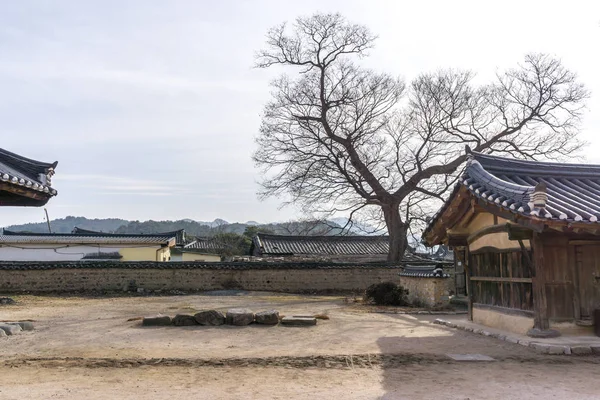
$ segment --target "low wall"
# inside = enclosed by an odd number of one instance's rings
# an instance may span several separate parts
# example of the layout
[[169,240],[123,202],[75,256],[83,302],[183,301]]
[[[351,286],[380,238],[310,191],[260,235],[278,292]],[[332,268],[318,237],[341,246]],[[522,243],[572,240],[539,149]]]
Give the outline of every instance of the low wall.
[[496,309],[479,305],[474,305],[472,310],[473,314],[473,322],[494,328],[524,335],[533,327],[533,316],[529,316],[524,313],[521,314],[523,315],[511,314],[508,309],[506,312]]
[[324,264],[289,263],[283,264],[264,263],[209,263],[187,262],[166,263],[148,262],[88,262],[32,263],[0,262],[0,292],[64,292],[87,291],[115,291],[126,290],[133,282],[134,286],[148,290],[172,290],[195,291],[229,289],[288,292],[358,292],[363,291],[372,284],[387,281],[397,281],[401,266],[387,265]]
[[411,303],[415,303],[430,307],[443,306],[449,304],[449,291],[448,289],[450,278],[417,277],[399,276],[400,284],[409,291],[408,298]]

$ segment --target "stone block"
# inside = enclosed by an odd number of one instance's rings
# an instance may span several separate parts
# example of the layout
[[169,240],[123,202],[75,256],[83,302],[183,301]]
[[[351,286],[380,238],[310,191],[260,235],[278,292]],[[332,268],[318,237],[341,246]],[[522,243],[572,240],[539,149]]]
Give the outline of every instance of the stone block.
[[142,322],[142,326],[170,326],[171,324],[171,318],[168,316],[152,316],[148,317],[144,317]]
[[194,315],[194,317],[198,324],[205,326],[217,326],[225,324],[225,316],[220,311],[214,310],[206,310],[198,313]]
[[286,316],[281,320],[281,324],[283,325],[290,326],[311,326],[316,325],[317,321],[316,322],[316,318],[312,317],[302,316]]
[[506,336],[504,340],[511,343],[517,344],[519,343],[519,339],[518,337],[510,336]]
[[600,345],[594,345],[590,346],[591,349],[593,354],[600,354]]
[[23,331],[30,331],[34,330],[34,326],[32,322],[30,321],[22,321],[14,323],[9,323],[12,325],[16,325],[20,326]]
[[1,329],[0,330],[0,338],[7,337],[7,335],[5,331]]
[[226,323],[230,325],[241,326],[248,325],[254,321],[254,315],[252,311],[248,309],[243,309],[231,309],[227,311],[226,316]]
[[541,353],[553,355],[560,355],[570,353],[570,349],[566,346],[557,345],[553,345],[542,343],[530,343],[530,347],[537,351]]
[[8,336],[12,335],[17,334],[22,331],[22,328],[17,324],[8,324],[4,323],[6,324],[0,324],[0,330],[3,330]]
[[193,315],[179,314],[172,319],[172,324],[176,326],[191,326],[198,325],[197,321]]
[[275,310],[268,310],[270,311],[265,311],[256,313],[255,316],[255,322],[259,324],[272,325],[277,325],[279,322],[279,312]]
[[589,355],[593,354],[592,349],[590,346],[571,346],[571,353],[575,355]]
[[549,345],[548,348],[548,354],[555,355],[567,354],[571,353],[570,348],[567,346],[553,345]]

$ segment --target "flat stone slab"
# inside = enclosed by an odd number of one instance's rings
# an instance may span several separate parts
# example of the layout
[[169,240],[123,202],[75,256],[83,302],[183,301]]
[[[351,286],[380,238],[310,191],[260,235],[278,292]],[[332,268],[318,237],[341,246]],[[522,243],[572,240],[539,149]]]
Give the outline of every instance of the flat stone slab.
[[22,331],[22,328],[17,324],[0,324],[0,330],[3,330],[8,336],[12,335],[17,334]]
[[275,310],[268,310],[270,311],[265,311],[259,312],[255,314],[255,322],[259,324],[272,325],[277,325],[279,322],[279,312]]
[[600,354],[600,345],[598,346],[592,345],[594,346],[590,346],[591,349],[593,354]]
[[307,316],[287,316],[283,318],[282,317],[281,323],[282,325],[291,326],[313,326],[317,324],[316,318]]
[[152,316],[148,317],[144,317],[142,322],[142,326],[170,326],[171,324],[171,318],[168,316]]
[[589,346],[571,346],[571,353],[575,355],[589,355],[593,354],[592,348]]
[[448,357],[456,361],[496,361],[493,358],[485,355],[479,354],[446,354]]
[[542,343],[530,343],[529,347],[530,347],[542,353],[554,355],[571,354],[571,350],[569,346],[557,345]]
[[193,315],[179,314],[172,319],[172,324],[176,326],[191,326],[198,325],[197,321]]
[[194,317],[197,323],[204,326],[217,326],[225,324],[225,317],[222,312],[215,310],[207,310],[196,313]]
[[231,309],[227,311],[226,316],[226,323],[230,325],[241,326],[248,325],[254,321],[254,314],[250,309],[245,309],[239,308],[241,309]]

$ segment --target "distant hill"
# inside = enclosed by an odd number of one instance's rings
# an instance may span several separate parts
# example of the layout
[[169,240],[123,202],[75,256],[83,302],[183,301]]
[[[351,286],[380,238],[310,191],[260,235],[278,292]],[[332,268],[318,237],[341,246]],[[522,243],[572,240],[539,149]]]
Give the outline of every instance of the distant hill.
[[[53,232],[58,233],[70,233],[76,226],[84,229],[95,230],[105,232],[113,232],[120,228],[120,227],[129,223],[129,221],[115,218],[103,219],[90,219],[83,217],[68,216],[60,219],[51,220],[51,227]],[[14,225],[6,227],[5,229],[19,231],[24,231],[36,233],[48,233],[48,227],[46,222],[39,223],[31,223],[19,225]]]
[[[123,233],[144,234],[173,231],[183,229],[191,236],[213,236],[220,233],[234,233],[241,234],[249,227],[258,227],[261,231],[284,235],[336,235],[342,233],[341,227],[333,221],[326,222],[318,221],[297,221],[278,223],[261,224],[251,221],[244,223],[230,223],[221,219],[217,219],[211,222],[196,221],[189,219],[185,219],[174,221],[129,221],[121,219],[88,219],[84,217],[78,217],[68,216],[68,217],[51,221],[52,231],[56,233],[70,233],[74,227],[109,233]],[[49,232],[46,222],[9,226],[4,228],[9,230],[42,233]]]

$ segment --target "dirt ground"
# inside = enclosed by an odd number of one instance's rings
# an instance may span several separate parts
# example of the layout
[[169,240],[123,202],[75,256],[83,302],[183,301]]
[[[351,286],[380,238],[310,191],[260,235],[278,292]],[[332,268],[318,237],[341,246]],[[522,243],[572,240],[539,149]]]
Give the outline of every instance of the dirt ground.
[[[328,399],[340,396],[346,399],[599,399],[597,379],[600,368],[600,357],[545,356],[521,346],[432,324],[434,316],[369,313],[365,309],[345,303],[342,297],[284,295],[268,293],[228,293],[186,296],[89,298],[18,296],[18,305],[0,307],[0,320],[35,320],[36,330],[0,340],[0,399],[151,399],[156,398],[243,399]],[[282,315],[326,314],[330,320],[319,320],[317,327],[308,328],[247,326],[243,327],[168,327],[142,328],[139,320],[127,321],[143,315],[189,313],[204,309],[225,309],[244,306],[255,311],[278,309]],[[446,353],[477,353],[494,357],[494,362],[456,362],[449,359]]]

